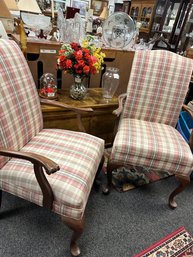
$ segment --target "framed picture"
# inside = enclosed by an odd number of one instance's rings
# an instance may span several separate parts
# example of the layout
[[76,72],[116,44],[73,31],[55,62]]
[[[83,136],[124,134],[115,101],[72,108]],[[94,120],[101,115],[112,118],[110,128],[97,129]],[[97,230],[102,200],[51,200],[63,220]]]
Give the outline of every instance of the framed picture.
[[108,1],[104,0],[91,0],[91,9],[93,9],[93,14],[97,16],[99,16],[101,13],[103,9],[103,7],[108,6]]
[[77,8],[80,9],[80,15],[85,17],[86,16],[86,12],[89,8],[89,1],[85,0],[73,0],[71,1],[71,5],[73,8]]

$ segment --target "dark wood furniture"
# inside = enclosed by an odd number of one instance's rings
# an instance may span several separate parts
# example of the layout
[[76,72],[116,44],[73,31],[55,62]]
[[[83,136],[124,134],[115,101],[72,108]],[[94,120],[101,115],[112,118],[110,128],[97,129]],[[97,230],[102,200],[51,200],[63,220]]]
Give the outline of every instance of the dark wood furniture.
[[[180,51],[184,51],[187,45],[187,36],[186,34],[192,31],[192,26],[187,26],[189,21],[191,23],[189,16],[190,12],[193,1],[191,0],[157,0],[153,21],[151,25],[149,37],[153,38],[157,34],[163,34],[163,36],[171,46],[171,50],[175,52]],[[162,41],[157,41],[154,48],[159,48],[166,49],[167,45]],[[188,30],[189,27],[189,32]]]
[[130,11],[129,15],[133,18],[134,21],[139,22],[142,24],[140,31],[142,33],[149,33],[151,26],[153,18],[155,5],[156,4],[156,0],[133,0],[131,3]]
[[[102,88],[89,88],[85,99],[80,101],[70,98],[68,90],[59,90],[58,93],[59,98],[58,101],[69,105],[72,107],[84,108],[83,107],[91,108],[95,111],[82,114],[82,122],[85,128],[86,132],[104,139],[105,141],[105,145],[108,146],[112,143],[114,136],[114,131],[115,117],[112,113],[118,106],[118,100],[116,95],[110,100],[105,100],[102,95]],[[75,113],[68,110],[64,110],[64,108],[43,105],[42,108],[44,123],[45,128],[56,128],[72,130],[79,130],[77,123],[77,117]]]

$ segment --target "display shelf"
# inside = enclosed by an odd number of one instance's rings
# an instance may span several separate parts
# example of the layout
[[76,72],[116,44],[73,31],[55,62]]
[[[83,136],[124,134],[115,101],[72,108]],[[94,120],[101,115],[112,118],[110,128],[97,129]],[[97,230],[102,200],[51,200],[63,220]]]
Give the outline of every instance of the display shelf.
[[[165,39],[169,44],[171,46],[171,50],[175,52],[179,51],[182,47],[182,36],[185,37],[187,36],[183,33],[192,7],[193,0],[158,0],[156,4],[155,10],[155,14],[151,26],[149,36],[149,38],[154,38],[155,34],[158,33],[164,33]],[[162,43],[160,47],[159,41],[158,43],[157,41],[153,48],[165,48],[169,46],[164,47]]]

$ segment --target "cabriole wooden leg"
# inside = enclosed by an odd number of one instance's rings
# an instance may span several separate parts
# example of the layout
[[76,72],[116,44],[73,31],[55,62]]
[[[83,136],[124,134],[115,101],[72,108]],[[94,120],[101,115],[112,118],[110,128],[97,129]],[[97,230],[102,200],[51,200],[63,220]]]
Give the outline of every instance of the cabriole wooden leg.
[[75,220],[70,218],[62,217],[61,217],[63,222],[71,229],[73,230],[73,234],[71,239],[70,248],[70,249],[72,256],[76,256],[80,255],[80,249],[76,242],[80,237],[83,232],[85,220],[84,217],[80,220]]
[[175,196],[184,190],[189,183],[190,183],[190,179],[184,179],[176,176],[176,179],[178,179],[180,183],[178,187],[173,191],[169,197],[169,206],[173,209],[177,207],[177,204],[175,200]]

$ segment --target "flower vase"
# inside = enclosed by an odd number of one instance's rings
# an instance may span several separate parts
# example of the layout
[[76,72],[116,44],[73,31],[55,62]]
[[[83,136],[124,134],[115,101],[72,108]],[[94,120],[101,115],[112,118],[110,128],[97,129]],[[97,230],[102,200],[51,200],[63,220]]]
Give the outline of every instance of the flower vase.
[[87,89],[83,83],[83,77],[78,76],[74,76],[74,82],[71,87],[70,90],[70,95],[73,99],[78,100],[82,100],[85,96],[87,92]]

